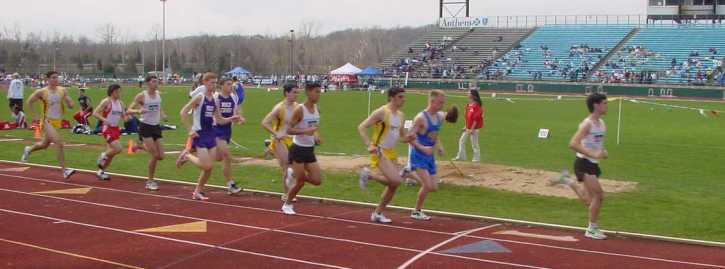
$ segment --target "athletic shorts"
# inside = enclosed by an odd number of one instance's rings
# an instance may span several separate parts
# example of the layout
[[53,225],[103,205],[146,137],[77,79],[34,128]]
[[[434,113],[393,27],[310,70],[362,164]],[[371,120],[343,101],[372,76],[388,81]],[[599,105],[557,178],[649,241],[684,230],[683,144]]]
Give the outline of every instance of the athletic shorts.
[[192,146],[195,148],[202,148],[211,149],[216,147],[217,146],[216,141],[216,136],[214,132],[212,131],[209,131],[205,132],[197,132],[198,136],[192,140]]
[[574,165],[574,171],[578,181],[583,182],[585,175],[593,175],[597,177],[601,176],[602,172],[598,164],[594,163],[589,160],[585,158],[576,158]]
[[105,141],[109,144],[113,143],[115,141],[119,140],[121,132],[119,127],[115,127],[104,125],[102,131],[102,135]]
[[8,99],[9,103],[9,107],[11,108],[11,112],[14,106],[18,106],[21,112],[22,110],[23,112],[23,99],[18,99],[10,98],[12,99]]
[[231,125],[223,125],[221,126],[215,126],[214,129],[215,134],[217,139],[226,141],[227,144],[229,144],[231,139],[232,130]]
[[289,164],[296,163],[304,163],[302,164],[311,163],[316,163],[317,161],[314,151],[314,147],[304,147],[293,144],[289,149]]
[[54,128],[57,130],[61,128],[62,122],[62,120],[60,119],[46,119],[45,121],[41,121],[41,125],[40,127],[42,131],[44,129],[44,125],[46,121]]
[[142,141],[144,137],[145,138],[151,138],[155,141],[159,139],[163,138],[162,133],[161,127],[158,125],[151,125],[140,122],[139,127],[139,134],[141,138]]
[[432,155],[428,155],[413,148],[410,152],[408,167],[413,171],[419,169],[423,169],[427,171],[431,175],[437,175],[437,167],[435,161],[435,157]]
[[387,149],[379,148],[376,154],[371,154],[370,159],[370,169],[374,169],[378,168],[380,157],[381,156],[395,163],[397,162],[397,154],[395,150],[393,149]]
[[290,137],[284,137],[283,139],[279,140],[273,138],[268,148],[269,150],[273,152],[275,151],[278,144],[281,143],[288,149],[292,146],[293,142],[292,138]]

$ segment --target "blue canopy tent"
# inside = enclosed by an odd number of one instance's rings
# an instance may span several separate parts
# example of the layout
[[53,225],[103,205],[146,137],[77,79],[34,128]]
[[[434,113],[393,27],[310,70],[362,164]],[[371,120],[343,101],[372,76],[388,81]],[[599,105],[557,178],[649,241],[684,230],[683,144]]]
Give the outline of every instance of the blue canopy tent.
[[233,76],[240,78],[240,79],[245,78],[246,78],[252,74],[252,73],[245,69],[241,67],[236,67],[230,71],[225,73],[226,75]]
[[357,74],[358,76],[373,77],[382,75],[382,72],[376,68],[374,67],[368,67],[364,69],[359,73]]

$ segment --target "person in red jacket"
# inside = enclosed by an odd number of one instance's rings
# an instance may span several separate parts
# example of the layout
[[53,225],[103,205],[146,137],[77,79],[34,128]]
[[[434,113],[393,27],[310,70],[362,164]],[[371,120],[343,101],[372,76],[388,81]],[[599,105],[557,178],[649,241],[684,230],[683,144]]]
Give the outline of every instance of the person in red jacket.
[[471,90],[469,96],[469,103],[466,107],[465,118],[465,127],[459,141],[459,150],[456,158],[453,159],[456,161],[466,161],[466,140],[470,137],[473,150],[473,162],[480,162],[480,151],[478,139],[478,130],[483,128],[483,111],[481,98],[477,90]]

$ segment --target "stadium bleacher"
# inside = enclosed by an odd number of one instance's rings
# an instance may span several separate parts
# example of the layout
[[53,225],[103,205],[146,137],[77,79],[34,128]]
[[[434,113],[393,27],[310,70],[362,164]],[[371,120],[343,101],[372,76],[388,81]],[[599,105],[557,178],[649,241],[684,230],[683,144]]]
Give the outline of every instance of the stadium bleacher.
[[653,83],[680,84],[689,84],[693,83],[700,84],[707,81],[709,76],[712,81],[717,67],[721,65],[725,52],[725,27],[716,24],[700,25],[692,24],[690,25],[652,25],[640,27],[638,33],[626,43],[624,47],[610,58],[600,71],[607,77],[639,76],[643,72],[647,74],[655,73]]
[[595,65],[599,62],[627,36],[633,31],[634,26],[618,25],[554,25],[540,27],[527,38],[521,42],[519,47],[508,52],[485,71],[490,74],[495,72],[505,79],[528,80],[580,80],[593,69]]

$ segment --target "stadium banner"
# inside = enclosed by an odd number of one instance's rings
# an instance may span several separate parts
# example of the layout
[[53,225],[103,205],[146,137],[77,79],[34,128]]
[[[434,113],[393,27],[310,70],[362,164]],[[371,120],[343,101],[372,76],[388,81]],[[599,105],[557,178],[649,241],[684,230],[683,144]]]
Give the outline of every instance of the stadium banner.
[[443,18],[439,19],[439,28],[474,28],[489,27],[489,21],[488,17],[476,17],[454,18]]

